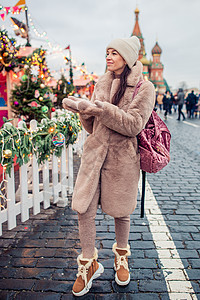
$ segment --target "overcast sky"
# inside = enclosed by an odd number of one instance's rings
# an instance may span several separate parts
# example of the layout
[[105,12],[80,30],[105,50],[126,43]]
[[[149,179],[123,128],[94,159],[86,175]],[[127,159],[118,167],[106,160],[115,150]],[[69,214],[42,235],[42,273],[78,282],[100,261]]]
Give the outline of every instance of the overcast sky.
[[[89,72],[94,72],[100,75],[104,73],[105,67],[105,49],[110,40],[120,37],[125,38],[131,35],[135,22],[135,15],[134,11],[137,5],[140,11],[139,18],[140,28],[144,38],[145,47],[148,59],[152,58],[151,51],[157,39],[159,44],[162,49],[161,61],[164,65],[164,77],[172,88],[178,88],[181,82],[185,81],[188,87],[195,87],[200,88],[200,64],[199,60],[200,50],[200,27],[199,23],[200,15],[200,0],[137,0],[39,0],[27,0],[28,8],[35,25],[39,32],[46,31],[50,41],[55,45],[59,45],[63,48],[70,44],[73,58],[80,64],[84,61]],[[51,69],[59,70],[64,65],[63,60],[63,53],[49,56],[48,61]],[[38,41],[32,30],[32,46],[37,46],[42,44],[47,47],[45,40]],[[18,0],[0,0],[0,4],[4,6],[12,6],[16,4]],[[8,16],[6,20],[0,23],[5,25],[10,33],[12,32],[11,28],[8,28],[9,22]],[[19,18],[24,19],[24,14],[21,14]]]

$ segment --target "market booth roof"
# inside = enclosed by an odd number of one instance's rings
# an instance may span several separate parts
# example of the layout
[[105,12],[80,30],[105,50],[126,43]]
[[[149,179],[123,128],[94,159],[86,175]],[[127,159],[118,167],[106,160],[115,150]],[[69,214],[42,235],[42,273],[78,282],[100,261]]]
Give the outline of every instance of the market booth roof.
[[90,81],[90,79],[78,78],[79,79],[74,79],[73,83],[75,87],[76,86],[86,86]]
[[76,79],[75,78],[73,82],[74,86],[82,86],[82,87],[87,85],[88,84],[92,81],[93,81],[97,82],[98,77],[96,75],[95,78],[94,77],[91,81],[91,78],[85,78],[81,77]]
[[36,49],[37,48],[29,47],[23,47],[21,48],[20,48],[17,54],[18,57],[26,57],[32,54]]

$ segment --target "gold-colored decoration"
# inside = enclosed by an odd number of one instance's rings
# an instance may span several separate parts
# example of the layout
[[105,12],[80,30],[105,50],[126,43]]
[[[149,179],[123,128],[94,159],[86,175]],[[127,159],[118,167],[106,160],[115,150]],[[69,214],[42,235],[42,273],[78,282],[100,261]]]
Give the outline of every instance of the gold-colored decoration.
[[41,95],[39,98],[39,101],[43,101],[43,97]]
[[12,151],[8,149],[4,150],[3,151],[3,157],[6,158],[10,158],[12,155]]
[[48,131],[49,133],[53,133],[55,129],[55,127],[50,127]]
[[3,55],[3,57],[6,57],[10,54],[8,52],[4,52]]

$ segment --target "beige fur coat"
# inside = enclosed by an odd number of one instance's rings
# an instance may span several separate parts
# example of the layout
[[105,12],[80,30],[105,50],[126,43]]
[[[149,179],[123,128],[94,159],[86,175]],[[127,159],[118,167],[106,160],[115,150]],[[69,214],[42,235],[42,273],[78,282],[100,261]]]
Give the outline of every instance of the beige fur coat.
[[138,152],[137,140],[136,136],[144,127],[149,118],[154,106],[155,100],[155,90],[153,84],[146,80],[141,86],[138,93],[132,101],[134,89],[136,85],[142,78],[142,64],[138,61],[136,65],[132,68],[127,80],[127,87],[124,95],[117,106],[111,104],[112,97],[118,89],[120,78],[114,78],[113,73],[109,71],[102,76],[98,81],[94,90],[92,101],[98,100],[104,102],[104,109],[100,116],[87,118],[80,117],[83,126],[90,134],[84,145],[81,163],[74,190],[72,201],[72,209],[82,214],[86,212],[92,200],[101,177],[101,190],[100,199],[102,210],[106,213],[114,217],[123,217],[132,213],[136,206],[137,201],[138,183],[140,171],[140,156]]

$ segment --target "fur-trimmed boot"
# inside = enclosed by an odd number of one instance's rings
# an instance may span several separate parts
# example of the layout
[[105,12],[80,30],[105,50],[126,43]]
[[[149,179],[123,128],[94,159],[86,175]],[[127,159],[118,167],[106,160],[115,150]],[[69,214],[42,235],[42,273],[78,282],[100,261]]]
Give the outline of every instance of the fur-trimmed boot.
[[104,271],[104,269],[103,265],[97,262],[98,254],[98,252],[96,248],[95,249],[94,255],[91,259],[83,258],[83,255],[81,254],[77,257],[78,269],[77,278],[74,284],[72,289],[72,293],[76,296],[82,296],[88,292],[92,286],[92,280],[100,276]]
[[121,286],[127,285],[130,281],[130,277],[128,265],[128,256],[132,255],[131,254],[130,250],[130,246],[128,244],[126,248],[121,248],[117,247],[117,243],[114,243],[112,249],[115,255],[114,268],[115,272],[116,270],[115,279],[116,283]]

